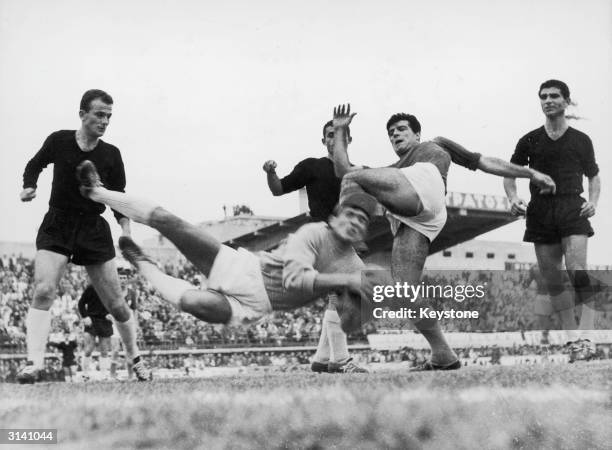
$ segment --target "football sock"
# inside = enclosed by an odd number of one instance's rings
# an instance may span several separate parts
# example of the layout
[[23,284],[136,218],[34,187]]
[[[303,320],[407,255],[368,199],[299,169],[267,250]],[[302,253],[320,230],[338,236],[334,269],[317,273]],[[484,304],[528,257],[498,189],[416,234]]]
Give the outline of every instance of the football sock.
[[337,362],[343,362],[349,359],[348,347],[346,334],[342,331],[340,318],[336,310],[328,309],[325,313],[323,321],[323,326],[327,328],[327,332],[329,341],[330,353],[330,361]]
[[102,187],[92,188],[89,194],[90,199],[97,202],[103,203],[138,223],[147,224],[152,211],[159,206],[148,201],[133,197],[124,193],[108,190]]
[[51,324],[51,316],[50,311],[41,310],[30,306],[26,318],[26,339],[28,360],[33,362],[34,366],[38,369],[44,368],[44,358],[46,346]]
[[328,362],[330,358],[330,346],[328,336],[327,328],[325,322],[325,316],[328,311],[325,312],[321,325],[321,332],[318,344],[317,349],[313,357],[313,361],[317,362],[324,363]]

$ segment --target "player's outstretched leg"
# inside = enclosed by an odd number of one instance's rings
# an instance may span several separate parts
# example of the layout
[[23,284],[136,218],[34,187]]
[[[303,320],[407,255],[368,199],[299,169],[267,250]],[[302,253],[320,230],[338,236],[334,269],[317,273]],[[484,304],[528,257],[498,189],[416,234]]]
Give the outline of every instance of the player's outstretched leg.
[[131,263],[153,286],[162,296],[163,298],[177,307],[179,307],[181,297],[188,290],[196,289],[196,287],[184,280],[172,277],[161,271],[157,266],[130,237],[123,236],[119,238],[119,247],[125,259]]
[[[409,227],[403,225],[399,228],[393,244],[392,253],[392,275],[394,280],[416,284],[420,282],[425,261],[429,251],[429,240],[424,235]],[[415,327],[419,330],[428,342],[432,350],[431,359],[423,364],[412,369],[413,371],[434,370],[453,370],[461,368],[461,363],[456,354],[449,345],[442,331],[438,319],[424,319],[414,323]],[[414,305],[419,306],[418,300]]]
[[340,301],[337,297],[333,296],[329,299],[330,303],[324,315],[323,322],[323,326],[326,328],[328,341],[329,341],[330,353],[328,368],[328,373],[367,373],[368,371],[354,363],[352,358],[349,354],[347,336],[343,330],[341,324],[341,319],[335,305]]
[[161,295],[163,299],[174,305],[177,309],[191,314],[197,318],[212,323],[227,323],[231,317],[231,308],[225,296],[218,292],[209,290],[200,290],[195,286],[183,280],[169,276],[159,269],[156,265],[130,237],[121,237],[118,242],[123,255],[151,284]]
[[110,191],[104,188],[100,181],[100,177],[94,164],[90,160],[85,160],[77,166],[76,173],[76,177],[80,184],[80,191],[83,196],[97,202],[103,203],[134,221],[142,224],[149,225],[149,219],[152,212],[159,206],[144,200],[135,198],[120,192]]
[[91,265],[85,266],[90,280],[105,307],[112,316],[118,332],[124,345],[126,359],[133,362],[135,375],[139,381],[149,381],[152,377],[152,373],[149,371],[140,355],[137,342],[137,325],[136,318],[133,312],[126,304],[117,273],[117,269],[114,260],[111,260],[101,264]]
[[81,193],[86,197],[106,205],[135,221],[149,226],[157,230],[174,244],[180,252],[206,276],[209,276],[212,266],[222,244],[207,232],[185,221],[161,207],[148,201],[136,198],[124,193],[108,190],[99,185],[99,178],[95,166],[89,161],[83,161],[77,168],[77,177],[81,185]]
[[423,207],[419,195],[411,183],[399,169],[393,168],[378,168],[374,169],[364,169],[348,173],[344,176],[342,189],[344,190],[354,183],[358,185],[367,193],[373,196],[386,208],[393,213],[398,215],[411,217],[420,213]]
[[57,288],[60,278],[66,267],[68,260],[67,256],[42,249],[37,251],[34,262],[35,268],[34,297],[25,319],[27,350],[27,365],[21,368],[17,376],[18,383],[29,384],[44,380],[44,359],[46,346],[51,326],[51,316],[50,309],[56,297]]

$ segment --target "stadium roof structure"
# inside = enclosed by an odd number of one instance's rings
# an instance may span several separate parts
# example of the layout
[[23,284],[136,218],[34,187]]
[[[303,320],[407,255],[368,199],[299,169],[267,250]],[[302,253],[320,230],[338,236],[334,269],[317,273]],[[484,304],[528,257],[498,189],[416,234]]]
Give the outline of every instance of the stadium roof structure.
[[[515,221],[518,218],[510,214],[510,206],[506,197],[478,194],[449,192],[446,199],[448,216],[447,222],[441,233],[434,241],[430,249],[430,254],[438,252]],[[235,248],[242,247],[252,251],[269,250],[276,248],[289,234],[294,232],[301,226],[310,221],[308,214],[304,213],[297,216],[279,221],[239,236],[226,240],[225,244]],[[380,213],[370,224],[369,235],[366,242],[370,252],[391,250],[392,242],[391,232],[387,219]]]

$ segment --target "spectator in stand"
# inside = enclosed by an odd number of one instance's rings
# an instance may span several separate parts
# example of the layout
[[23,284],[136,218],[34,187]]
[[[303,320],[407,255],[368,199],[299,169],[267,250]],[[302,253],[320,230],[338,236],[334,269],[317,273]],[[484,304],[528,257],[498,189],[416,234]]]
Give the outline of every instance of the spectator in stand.
[[78,346],[75,336],[70,333],[64,333],[64,340],[59,342],[49,342],[49,345],[57,348],[62,354],[62,367],[64,374],[64,380],[66,381],[73,382],[76,375],[77,367],[75,352]]
[[91,375],[91,356],[97,346],[100,353],[99,362],[99,368],[105,378],[110,377],[110,363],[109,354],[111,350],[111,337],[113,334],[113,323],[112,318],[102,302],[93,286],[89,285],[82,294],[78,304],[79,311],[84,325],[84,355],[82,361],[83,376],[87,380]]

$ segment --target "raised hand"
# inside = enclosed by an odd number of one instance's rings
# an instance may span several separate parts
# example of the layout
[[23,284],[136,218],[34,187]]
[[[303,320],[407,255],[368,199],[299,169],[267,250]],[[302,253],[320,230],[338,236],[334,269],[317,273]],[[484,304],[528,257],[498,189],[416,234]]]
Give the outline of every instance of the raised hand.
[[263,170],[267,173],[275,172],[276,166],[277,168],[277,163],[273,160],[269,160],[265,162],[263,166]]
[[350,104],[340,105],[334,108],[333,117],[333,124],[334,128],[344,127],[348,127],[356,113],[351,113]]

